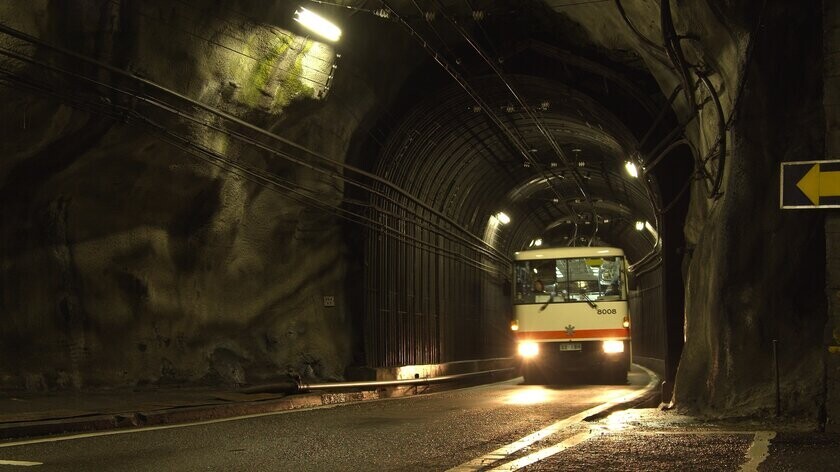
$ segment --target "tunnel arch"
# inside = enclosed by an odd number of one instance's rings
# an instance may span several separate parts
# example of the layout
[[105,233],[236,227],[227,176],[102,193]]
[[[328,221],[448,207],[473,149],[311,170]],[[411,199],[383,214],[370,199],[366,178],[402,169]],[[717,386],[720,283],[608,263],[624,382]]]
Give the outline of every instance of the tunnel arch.
[[[564,83],[545,77],[517,74],[508,76],[556,139],[565,155],[565,161],[555,154],[525,112],[513,104],[503,83],[495,75],[469,79],[487,105],[528,147],[531,157],[524,158],[469,94],[455,85],[444,86],[412,106],[379,150],[374,173],[409,192],[458,223],[463,231],[482,237],[485,248],[507,257],[541,234],[553,245],[578,245],[567,226],[574,225],[589,243],[627,247],[632,262],[641,260],[659,246],[658,241],[630,228],[639,219],[655,224],[662,201],[656,180],[645,176],[635,179],[628,176],[623,164],[638,155],[640,124],[631,131],[608,107]],[[509,355],[509,279],[507,263],[413,221],[411,216],[386,196],[374,195],[368,203],[371,213],[406,237],[390,236],[369,228],[365,235],[363,340],[366,361],[370,366],[432,363]],[[505,228],[493,216],[503,210],[514,221]],[[572,173],[583,176],[583,195],[573,182]]]

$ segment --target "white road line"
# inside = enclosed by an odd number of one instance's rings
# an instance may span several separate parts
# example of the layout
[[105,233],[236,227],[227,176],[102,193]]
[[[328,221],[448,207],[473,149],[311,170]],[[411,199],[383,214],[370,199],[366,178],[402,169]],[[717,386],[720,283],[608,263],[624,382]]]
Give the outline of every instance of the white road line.
[[496,468],[491,469],[491,471],[504,472],[516,471],[574,446],[588,439],[593,435],[588,431],[573,436],[564,440],[561,442],[528,455],[502,465]]
[[523,449],[552,435],[568,426],[579,422],[590,416],[603,412],[621,403],[632,401],[648,393],[658,385],[659,380],[655,373],[639,365],[648,375],[651,379],[644,388],[631,393],[609,402],[597,406],[552,424],[547,427],[491,452],[450,469],[446,472],[459,472],[476,471],[502,460]]
[[[35,444],[48,443],[124,434],[129,434],[214,424],[270,416],[315,410],[335,408],[347,405],[358,404],[362,402],[346,402],[340,403],[323,405],[247,415],[184,423],[103,431],[46,437],[41,438],[0,443],[0,448],[5,448]],[[483,389],[512,382],[515,378],[504,381],[459,389],[458,392]],[[363,403],[376,402],[397,401],[413,397],[395,397],[372,400],[367,400]],[[451,390],[447,391],[436,392],[415,396],[419,398],[427,398],[454,392]]]
[[677,431],[635,431],[631,433],[634,435],[650,436],[667,435],[699,436],[708,435],[749,435],[753,436],[757,433],[753,431],[717,430],[698,431],[681,430]]
[[747,461],[740,469],[741,472],[755,472],[758,470],[758,466],[769,456],[769,446],[772,439],[776,436],[776,432],[770,431],[760,431],[755,433],[754,439],[746,454]]
[[0,460],[0,466],[4,465],[13,466],[21,466],[26,467],[43,465],[43,462],[24,461],[4,460]]
[[52,436],[34,439],[0,443],[0,448],[5,448],[36,444],[58,442],[105,436],[128,434],[171,429],[182,428],[241,420],[289,413],[307,410],[334,408],[343,404],[332,404],[319,406],[248,415],[186,423],[124,429],[75,434],[63,436]]

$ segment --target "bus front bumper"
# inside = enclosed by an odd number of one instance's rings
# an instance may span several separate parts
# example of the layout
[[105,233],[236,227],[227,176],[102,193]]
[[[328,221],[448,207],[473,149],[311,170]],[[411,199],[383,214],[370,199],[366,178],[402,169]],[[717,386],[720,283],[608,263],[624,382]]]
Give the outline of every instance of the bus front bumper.
[[595,341],[575,341],[543,342],[519,341],[518,352],[523,368],[539,367],[557,371],[589,371],[593,369],[616,368],[623,364],[629,369],[630,363],[630,340],[597,340]]

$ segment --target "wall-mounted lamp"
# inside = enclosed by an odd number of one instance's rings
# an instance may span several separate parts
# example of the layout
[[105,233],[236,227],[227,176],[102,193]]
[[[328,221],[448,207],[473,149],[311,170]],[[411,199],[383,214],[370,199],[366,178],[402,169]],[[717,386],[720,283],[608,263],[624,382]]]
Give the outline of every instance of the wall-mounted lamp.
[[625,168],[627,172],[631,177],[636,178],[638,177],[638,169],[634,162],[628,161],[625,164]]
[[307,29],[329,41],[335,42],[340,39],[342,32],[336,25],[317,14],[305,8],[301,7],[295,13],[294,21],[295,20]]

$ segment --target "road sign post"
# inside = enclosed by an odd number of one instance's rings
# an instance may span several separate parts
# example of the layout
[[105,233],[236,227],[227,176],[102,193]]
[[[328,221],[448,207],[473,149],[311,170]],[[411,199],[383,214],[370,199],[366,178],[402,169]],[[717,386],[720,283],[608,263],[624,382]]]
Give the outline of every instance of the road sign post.
[[824,160],[818,161],[781,162],[780,193],[780,208],[785,209],[805,209],[840,208],[840,160]]

